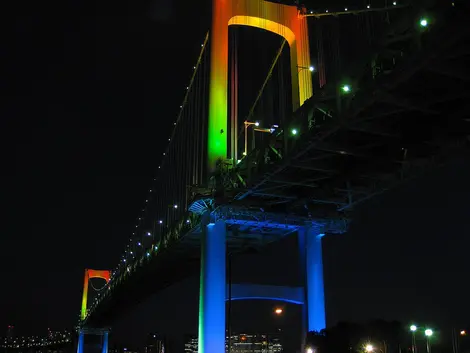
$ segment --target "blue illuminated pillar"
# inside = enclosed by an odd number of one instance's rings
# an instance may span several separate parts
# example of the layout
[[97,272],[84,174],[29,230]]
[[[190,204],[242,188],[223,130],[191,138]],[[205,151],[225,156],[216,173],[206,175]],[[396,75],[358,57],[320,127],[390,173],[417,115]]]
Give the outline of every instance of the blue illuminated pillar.
[[199,311],[198,353],[225,353],[225,310],[226,288],[226,227],[224,221],[218,221],[215,223],[210,223],[206,225],[202,224],[201,249],[200,295]]
[[307,322],[307,331],[320,331],[326,327],[325,303],[324,296],[323,270],[322,255],[322,249],[321,238],[325,235],[317,230],[317,228],[311,227],[299,228],[299,243],[301,254],[300,258],[305,272],[305,281],[306,289],[305,293],[306,301],[305,299]]
[[84,332],[80,330],[79,333],[77,348],[77,353],[84,353]]
[[106,331],[103,333],[102,342],[102,349],[101,353],[108,353],[108,341],[109,335],[108,331]]

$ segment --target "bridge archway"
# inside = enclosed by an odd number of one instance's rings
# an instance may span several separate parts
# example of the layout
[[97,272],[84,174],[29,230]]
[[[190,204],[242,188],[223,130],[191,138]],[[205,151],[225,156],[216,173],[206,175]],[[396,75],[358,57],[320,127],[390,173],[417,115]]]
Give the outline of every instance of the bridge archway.
[[213,5],[211,39],[211,59],[209,101],[208,148],[208,165],[210,170],[215,167],[217,160],[227,158],[227,137],[225,133],[228,129],[227,109],[228,105],[228,26],[233,25],[240,25],[260,28],[277,34],[286,39],[290,47],[292,94],[292,103],[294,111],[301,106],[306,100],[312,96],[312,80],[311,73],[307,70],[298,69],[310,67],[310,56],[308,36],[307,19],[302,11],[296,7],[262,0],[213,0]]
[[81,320],[84,320],[86,316],[87,312],[87,306],[88,290],[89,280],[93,278],[99,278],[103,279],[108,283],[110,279],[111,273],[111,271],[107,270],[101,270],[85,269],[84,282],[83,292],[82,297],[81,316]]

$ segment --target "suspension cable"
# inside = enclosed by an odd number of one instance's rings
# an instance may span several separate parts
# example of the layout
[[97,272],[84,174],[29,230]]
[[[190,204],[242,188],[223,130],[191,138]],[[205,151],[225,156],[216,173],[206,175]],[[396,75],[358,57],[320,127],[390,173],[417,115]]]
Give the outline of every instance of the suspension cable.
[[97,292],[100,292],[101,291],[107,286],[108,282],[107,282],[99,289],[98,289],[94,286],[92,281],[90,279],[89,283],[92,288]]
[[273,61],[269,71],[263,84],[251,108],[246,119],[248,122],[253,115],[258,102],[261,97],[266,86],[278,61],[282,53],[284,47],[287,41],[284,39]]

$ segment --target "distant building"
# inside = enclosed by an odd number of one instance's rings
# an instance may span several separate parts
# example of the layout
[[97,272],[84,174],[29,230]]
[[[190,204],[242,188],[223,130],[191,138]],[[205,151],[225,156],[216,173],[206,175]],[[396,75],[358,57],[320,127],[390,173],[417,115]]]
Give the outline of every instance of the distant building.
[[187,336],[185,342],[185,344],[184,349],[185,353],[197,353],[198,351],[198,341],[197,337],[189,336]]
[[[278,335],[262,334],[239,334],[231,336],[231,353],[281,353],[283,349],[281,341]],[[185,353],[198,353],[198,339],[194,337],[187,337],[185,344]],[[228,336],[226,339],[226,353],[228,353]]]
[[13,338],[14,336],[14,326],[12,325],[8,325],[7,328],[7,333],[6,338],[9,339]]
[[148,335],[146,345],[144,349],[144,353],[165,353],[165,341],[164,337],[155,333],[153,333]]

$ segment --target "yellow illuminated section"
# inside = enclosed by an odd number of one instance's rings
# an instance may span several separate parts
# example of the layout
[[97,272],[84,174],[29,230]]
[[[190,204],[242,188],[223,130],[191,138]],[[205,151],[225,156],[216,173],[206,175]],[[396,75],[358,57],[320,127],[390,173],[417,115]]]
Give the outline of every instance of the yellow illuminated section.
[[81,320],[84,320],[86,316],[87,312],[87,306],[88,286],[89,280],[93,278],[101,278],[106,280],[106,282],[109,282],[111,273],[109,270],[99,270],[85,269],[84,284],[82,299],[81,314]]
[[299,10],[296,6],[291,6],[259,0],[213,0],[213,15],[211,37],[211,63],[209,101],[208,152],[209,170],[213,170],[218,160],[225,160],[227,156],[228,100],[228,25],[239,25],[255,27],[275,33],[286,39],[290,47],[292,86],[292,101],[294,110],[300,107],[306,100],[312,96],[312,79],[310,71],[302,69],[310,67],[310,55],[308,37],[307,19],[303,10]]

